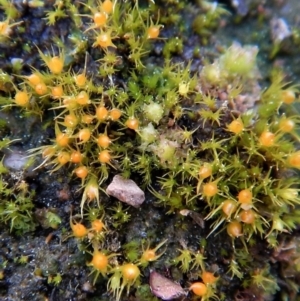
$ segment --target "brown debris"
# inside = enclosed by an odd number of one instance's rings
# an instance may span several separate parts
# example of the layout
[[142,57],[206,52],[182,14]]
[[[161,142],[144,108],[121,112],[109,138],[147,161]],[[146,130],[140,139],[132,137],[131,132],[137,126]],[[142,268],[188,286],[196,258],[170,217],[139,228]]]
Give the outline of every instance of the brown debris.
[[190,216],[196,224],[198,224],[203,230],[204,226],[204,219],[202,215],[197,212],[187,209],[182,209],[179,213],[184,216]]

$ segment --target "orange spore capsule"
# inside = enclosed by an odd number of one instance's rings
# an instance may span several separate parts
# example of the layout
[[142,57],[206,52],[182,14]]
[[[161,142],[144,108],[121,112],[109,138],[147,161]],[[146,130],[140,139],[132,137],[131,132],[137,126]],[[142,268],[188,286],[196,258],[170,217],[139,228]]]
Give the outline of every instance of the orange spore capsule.
[[235,134],[240,134],[244,129],[244,125],[242,121],[243,120],[237,119],[235,120],[233,120],[227,127],[229,131]]
[[66,108],[70,110],[74,110],[78,105],[76,101],[76,98],[72,96],[69,96],[63,99],[63,104]]
[[94,251],[92,260],[89,265],[94,266],[92,267],[96,269],[103,273],[106,273],[108,266],[108,256],[103,253],[99,251]]
[[28,76],[27,77],[28,80],[31,85],[36,86],[38,84],[43,82],[43,81],[39,75],[35,73],[32,74]]
[[54,86],[56,87],[52,87],[51,90],[51,95],[53,99],[58,99],[63,98],[61,97],[65,94],[64,93],[62,86]]
[[150,26],[147,31],[147,38],[150,39],[154,39],[158,38],[158,37],[160,33],[160,26],[152,25],[154,26]]
[[98,186],[97,186],[93,184],[86,186],[86,190],[85,191],[88,201],[91,201],[95,199],[98,199],[99,195]]
[[295,101],[296,95],[295,97],[295,92],[291,90],[286,90],[282,92],[282,101],[286,104],[291,104]]
[[201,282],[195,282],[188,288],[197,296],[201,296],[201,297],[206,295],[207,293],[207,288],[205,284]]
[[65,116],[64,121],[64,125],[68,128],[73,128],[77,126],[78,122],[78,118],[73,114],[69,114]]
[[47,147],[43,150],[42,155],[43,158],[52,157],[55,153],[55,148],[51,146],[50,146],[48,147]]
[[82,91],[77,95],[76,100],[79,105],[86,105],[90,103],[90,99],[88,94],[84,91]]
[[80,163],[82,161],[83,157],[83,156],[80,151],[73,151],[71,154],[70,158],[70,162],[75,163]]
[[268,131],[265,131],[260,135],[259,140],[259,141],[262,146],[269,147],[273,146],[275,142],[275,134]]
[[69,153],[65,151],[62,151],[57,154],[57,159],[59,163],[59,164],[64,165],[70,161],[70,155]]
[[97,143],[100,147],[105,148],[106,148],[110,145],[111,141],[107,135],[103,134],[101,136],[100,134],[97,140]]
[[[9,20],[10,22],[9,17],[5,20],[0,22],[0,38],[7,38],[11,34],[12,28],[19,24],[23,23],[23,21],[12,23],[10,25]],[[6,3],[8,4],[2,4],[5,5],[10,5],[10,3]],[[6,14],[8,14],[7,11]]]
[[109,114],[107,109],[103,106],[98,106],[96,110],[96,118],[100,121],[104,120],[108,117],[108,113]]
[[241,221],[245,223],[246,224],[253,224],[255,220],[255,212],[253,210],[249,209],[250,210],[242,210],[239,216]]
[[145,250],[142,255],[142,260],[145,261],[153,261],[155,260],[157,256],[155,250],[151,249],[147,249],[149,250]]
[[96,12],[94,15],[93,19],[95,24],[97,27],[101,27],[105,25],[107,21],[107,14],[104,12]]
[[245,210],[251,209],[252,207],[252,196],[253,198],[252,192],[248,189],[244,189],[240,191],[238,195],[238,201],[241,205],[241,208]]
[[63,57],[55,56],[53,57],[51,57],[46,63],[48,67],[53,74],[60,74],[62,72],[64,65],[64,59]]
[[102,163],[109,163],[111,159],[111,156],[108,150],[104,150],[100,152],[98,156],[99,161]]
[[219,278],[215,277],[213,273],[207,271],[203,271],[201,275],[201,277],[204,283],[207,284],[211,284],[215,283],[218,279]]
[[74,224],[71,222],[70,221],[71,228],[73,232],[74,237],[79,238],[83,238],[88,234],[88,230],[87,229],[84,225],[80,223],[76,223]]
[[88,173],[88,168],[85,166],[80,166],[74,170],[74,172],[78,178],[85,179],[87,177]]
[[78,137],[80,141],[84,143],[88,141],[89,140],[91,136],[91,132],[89,128],[83,128],[85,129],[81,129],[78,133]]
[[42,82],[40,83],[38,83],[34,88],[35,92],[39,95],[43,95],[47,93],[47,89],[48,90],[46,85]]
[[295,122],[294,121],[290,119],[284,118],[285,119],[281,119],[279,123],[279,128],[282,132],[287,133],[289,133],[294,130],[295,126]]
[[209,164],[204,164],[201,168],[200,166],[199,173],[199,177],[200,179],[204,179],[212,175],[212,166]]
[[93,45],[94,47],[99,46],[105,49],[109,47],[117,47],[113,44],[112,40],[111,35],[109,32],[103,32],[99,34],[98,34],[96,38],[96,40]]
[[229,236],[236,238],[242,235],[242,226],[240,222],[236,221],[231,221],[233,222],[228,223],[227,228],[227,232]]
[[154,248],[150,248],[149,245],[146,250],[143,251],[140,261],[140,263],[144,265],[156,260],[162,256],[164,252],[164,251],[159,254],[157,254],[158,249],[159,249],[168,241],[166,240],[165,240],[161,242]]
[[132,117],[128,119],[125,124],[128,128],[133,130],[137,130],[139,126],[139,122],[138,119],[134,118],[136,117]]
[[93,122],[94,118],[94,116],[87,114],[85,114],[81,116],[81,121],[86,124],[91,124]]
[[115,108],[111,110],[110,109],[109,115],[110,119],[114,121],[118,120],[121,116],[122,114],[122,113],[119,109]]
[[91,227],[92,225],[92,230],[96,231],[97,232],[101,232],[104,228],[105,230],[105,226],[103,222],[101,222],[103,221],[98,219],[93,221],[92,222]]
[[288,162],[290,166],[296,168],[300,169],[300,151],[297,151],[297,152],[290,154],[290,156],[288,158]]
[[69,138],[67,134],[63,133],[59,133],[56,137],[56,141],[57,145],[59,145],[61,147],[65,147],[69,145]]
[[0,24],[0,36],[5,36],[3,37],[7,36],[5,37],[9,36],[9,35],[11,32],[11,28],[10,28],[11,26],[9,25],[9,21],[1,21]]
[[113,12],[113,8],[114,6],[113,2],[109,0],[105,0],[101,5],[101,10],[108,14],[109,14]]
[[122,273],[123,277],[126,281],[127,282],[134,282],[140,274],[140,270],[139,270],[138,266],[132,263],[126,263],[128,264],[124,264],[121,268]]
[[14,101],[16,104],[22,107],[24,107],[28,105],[29,103],[30,98],[29,94],[25,91],[17,91],[16,95],[15,93]]
[[235,201],[231,200],[228,200],[224,201],[224,202],[222,206],[222,210],[224,214],[228,217],[230,217],[232,213],[233,214],[236,211],[237,207],[237,203]]
[[203,195],[207,197],[211,197],[215,196],[218,192],[218,188],[216,183],[214,182],[210,182],[203,185]]
[[87,79],[84,73],[80,74],[79,74],[75,76],[74,77],[75,82],[78,87],[81,87],[85,85],[87,80]]

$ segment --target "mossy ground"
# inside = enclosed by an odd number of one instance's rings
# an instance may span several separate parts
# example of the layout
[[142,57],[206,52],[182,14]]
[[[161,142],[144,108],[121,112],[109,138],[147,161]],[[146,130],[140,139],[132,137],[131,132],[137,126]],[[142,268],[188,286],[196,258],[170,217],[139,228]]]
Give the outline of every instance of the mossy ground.
[[[174,258],[178,258],[180,250],[188,249],[192,253],[203,252],[206,267],[215,272],[220,277],[217,288],[218,296],[223,300],[299,300],[297,293],[300,280],[299,270],[294,269],[290,260],[299,265],[299,225],[291,235],[284,233],[278,236],[278,249],[270,249],[267,241],[255,236],[248,245],[248,254],[241,240],[236,240],[233,248],[232,240],[225,232],[207,237],[210,232],[211,221],[202,221],[208,211],[201,212],[195,205],[197,215],[179,215],[176,195],[167,206],[161,206],[153,195],[146,190],[146,202],[138,209],[123,206],[120,214],[117,201],[101,194],[101,207],[97,213],[100,217],[104,210],[110,218],[106,220],[111,231],[105,238],[104,247],[117,254],[121,248],[125,259],[135,261],[142,247],[141,241],[155,245],[168,238],[166,253],[150,266],[186,287],[200,277],[194,268],[187,272],[181,271],[180,264],[174,265]],[[91,255],[85,251],[92,251],[92,247],[86,242],[80,242],[70,235],[69,215],[79,215],[82,193],[80,181],[74,179],[67,168],[63,167],[54,173],[49,173],[51,166],[26,173],[12,171],[2,179],[12,187],[24,178],[35,195],[32,199],[35,208],[31,211],[34,230],[22,235],[22,231],[10,231],[9,223],[2,228],[0,235],[0,259],[2,275],[0,282],[0,295],[3,300],[97,300],[110,301],[115,299],[107,292],[106,283],[102,278],[93,286],[93,277],[86,263],[91,261]],[[236,40],[243,44],[257,44],[259,48],[258,64],[262,77],[261,82],[269,86],[271,66],[281,64],[286,75],[286,81],[300,82],[299,70],[295,67],[300,60],[299,51],[282,51],[272,60],[268,57],[272,47],[267,35],[270,16],[260,19],[255,1],[248,16],[237,22],[238,17],[233,10],[231,15],[224,14],[218,21],[216,26],[209,27],[209,36],[194,34],[192,22],[195,16],[192,4],[170,1],[171,12],[164,1],[156,1],[161,11],[161,22],[165,23],[161,36],[167,39],[154,41],[149,55],[143,62],[149,69],[162,68],[166,58],[171,58],[174,63],[192,61],[190,69],[192,74],[197,74],[204,61],[212,62],[216,58]],[[19,83],[18,74],[30,74],[30,65],[39,70],[45,70],[35,45],[42,49],[51,49],[53,42],[52,37],[56,36],[65,41],[66,52],[73,52],[66,59],[66,64],[71,66],[76,74],[83,69],[87,53],[87,68],[89,76],[99,71],[94,58],[99,58],[99,49],[91,47],[82,37],[81,32],[68,17],[60,18],[53,27],[46,24],[45,11],[51,11],[55,1],[45,1],[44,7],[32,7],[19,1],[13,1],[25,26],[15,27],[11,38],[0,44],[1,52],[0,69],[11,75],[14,83]],[[21,139],[10,146],[12,150],[24,151],[46,144],[56,136],[52,125],[53,111],[45,111],[44,116],[27,116],[16,107],[8,111],[1,112],[1,118],[8,122],[0,131],[2,137],[7,136],[11,139]],[[229,110],[224,113],[219,126],[196,129],[203,122],[187,112],[181,116],[177,122],[178,127],[195,130],[194,141],[206,141],[211,138],[213,128],[220,139],[226,139],[230,136],[224,128],[233,119]],[[125,292],[120,300],[158,300],[149,293],[148,281],[150,269],[145,267],[142,272],[142,281],[127,297]],[[281,5],[274,5],[273,1],[267,1],[264,7],[273,15],[284,16],[291,25],[299,24],[294,14],[286,14]],[[49,212],[60,217],[61,222],[56,230],[46,217]],[[12,85],[1,86],[1,98],[12,92]],[[22,69],[11,64],[11,58],[23,58]],[[113,78],[121,87],[124,74],[129,75],[124,71]],[[139,179],[139,172],[132,172],[132,178],[141,186],[146,186]],[[150,184],[156,191],[160,191],[162,181]],[[251,281],[256,276],[263,276],[256,287]],[[162,177],[165,173],[154,168],[154,176]],[[109,79],[97,79],[99,84],[109,85]],[[182,105],[195,109],[187,98]],[[289,5],[296,11],[297,1],[290,1]],[[130,221],[123,223],[124,214],[130,215]],[[126,248],[126,244],[133,241],[137,244]],[[127,57],[129,53],[122,49],[121,54]],[[179,46],[175,39],[175,34],[180,40]],[[90,207],[98,210],[96,205],[91,203]],[[186,300],[194,300],[191,293]],[[84,213],[92,212],[86,206]],[[247,275],[239,277],[240,270]],[[71,32],[74,39],[67,39]],[[234,270],[237,261],[239,270]],[[299,45],[293,45],[299,50]],[[146,0],[143,5],[148,5]]]

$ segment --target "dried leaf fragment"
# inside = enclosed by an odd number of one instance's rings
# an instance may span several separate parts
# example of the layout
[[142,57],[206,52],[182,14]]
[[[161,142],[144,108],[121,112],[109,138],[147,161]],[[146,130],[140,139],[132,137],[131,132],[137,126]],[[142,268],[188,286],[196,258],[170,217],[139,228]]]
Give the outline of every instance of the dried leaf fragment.
[[123,178],[121,175],[118,175],[114,176],[113,180],[109,185],[106,190],[107,194],[116,198],[121,201],[130,205],[137,208],[143,203],[145,199],[145,195],[144,193],[137,185],[133,180]]
[[187,294],[181,286],[177,283],[169,279],[154,271],[153,270],[150,274],[150,287],[152,292],[155,296],[160,298],[163,300],[171,300],[177,298],[181,296],[186,296]]
[[184,216],[189,216],[193,219],[195,223],[199,225],[203,230],[204,226],[204,219],[202,215],[194,211],[187,209],[181,209],[179,213]]

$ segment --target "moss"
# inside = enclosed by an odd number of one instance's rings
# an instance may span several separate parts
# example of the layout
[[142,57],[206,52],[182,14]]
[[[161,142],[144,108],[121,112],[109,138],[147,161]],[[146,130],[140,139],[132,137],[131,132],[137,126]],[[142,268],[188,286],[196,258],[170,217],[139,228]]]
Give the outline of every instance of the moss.
[[[42,65],[32,68],[17,79],[3,72],[0,79],[0,88],[4,95],[5,108],[16,107],[28,115],[39,115],[42,119],[53,112],[53,121],[46,124],[53,134],[49,140],[31,151],[31,156],[42,156],[42,162],[37,168],[48,168],[53,175],[66,169],[82,199],[76,197],[76,213],[71,219],[71,226],[84,225],[83,235],[75,235],[79,249],[94,254],[105,254],[112,259],[102,270],[93,265],[95,285],[106,286],[105,276],[109,278],[108,283],[109,291],[119,300],[124,290],[146,300],[155,300],[146,283],[147,268],[138,260],[144,246],[129,239],[126,232],[127,226],[145,230],[144,236],[154,231],[148,228],[148,221],[153,226],[152,216],[142,221],[139,212],[105,196],[105,188],[114,175],[122,173],[124,177],[138,180],[138,184],[151,192],[153,201],[147,201],[151,212],[158,209],[166,224],[171,219],[173,228],[187,238],[190,231],[195,234],[190,218],[197,225],[197,234],[191,236],[192,243],[188,244],[176,235],[176,240],[166,244],[168,261],[182,270],[178,273],[186,288],[190,280],[197,280],[202,272],[213,267],[212,250],[217,261],[236,284],[262,291],[267,295],[274,295],[279,286],[278,276],[271,275],[269,263],[262,263],[254,253],[255,261],[251,262],[253,250],[259,244],[273,248],[279,245],[280,237],[295,230],[299,222],[299,190],[296,170],[300,167],[297,148],[299,120],[293,112],[292,103],[298,101],[299,95],[298,87],[286,83],[281,72],[274,72],[270,86],[258,95],[259,103],[242,103],[251,85],[257,83],[259,75],[256,66],[257,47],[235,45],[228,48],[212,63],[205,63],[199,75],[191,73],[192,63],[174,63],[172,58],[183,53],[185,39],[180,37],[189,28],[179,24],[176,35],[170,29],[177,21],[185,2],[170,2],[170,6],[176,10],[173,16],[168,9],[161,13],[159,4],[113,2],[113,10],[105,13],[104,25],[95,21],[95,13],[103,11],[103,1],[83,3],[58,2],[45,15],[49,26],[70,20],[74,29],[69,41],[74,49],[55,37],[53,47],[37,49]],[[34,194],[19,186],[11,186],[2,176],[0,190],[3,200],[0,210],[0,220],[19,233],[34,231],[36,224],[32,216]],[[200,1],[200,12],[191,25],[204,44],[208,43],[210,35],[218,26],[219,19],[228,12],[218,5]],[[47,210],[45,216],[48,226],[56,229],[64,221],[55,211]],[[205,298],[220,296],[226,286],[226,276],[220,275],[220,279]],[[286,117],[293,119],[295,130],[291,132],[281,129],[282,111],[286,111]],[[134,279],[126,278],[122,270],[133,264],[139,272]],[[95,219],[101,219],[106,228],[97,234],[91,225]],[[156,65],[154,48],[163,43],[161,64]],[[48,282],[58,286],[62,280],[56,269]],[[25,92],[26,102],[21,105],[15,98],[19,90]],[[246,200],[240,196],[243,191],[251,192],[251,197]],[[207,245],[199,247],[198,241],[207,236]],[[154,27],[158,28],[159,37],[148,32]],[[155,245],[160,246],[165,240],[159,236]],[[229,213],[225,207],[229,203],[235,206]],[[85,174],[77,173],[80,167],[85,168]],[[207,225],[205,229],[198,230],[205,220]],[[6,4],[0,2],[2,9],[6,11]],[[211,245],[222,245],[223,251]],[[207,173],[203,173],[203,167],[209,167]],[[106,136],[106,143],[98,138]],[[9,145],[3,140],[3,149]],[[160,41],[161,36],[170,38]],[[251,213],[251,219],[244,216]]]
[[20,235],[34,230],[36,226],[36,222],[33,218],[33,212],[34,208],[33,199],[35,194],[34,191],[29,192],[27,183],[23,181],[17,184],[13,187],[9,187],[8,183],[4,179],[1,175],[0,184],[0,192],[1,196],[0,211],[0,219],[1,223],[9,225],[10,230],[15,232]]

